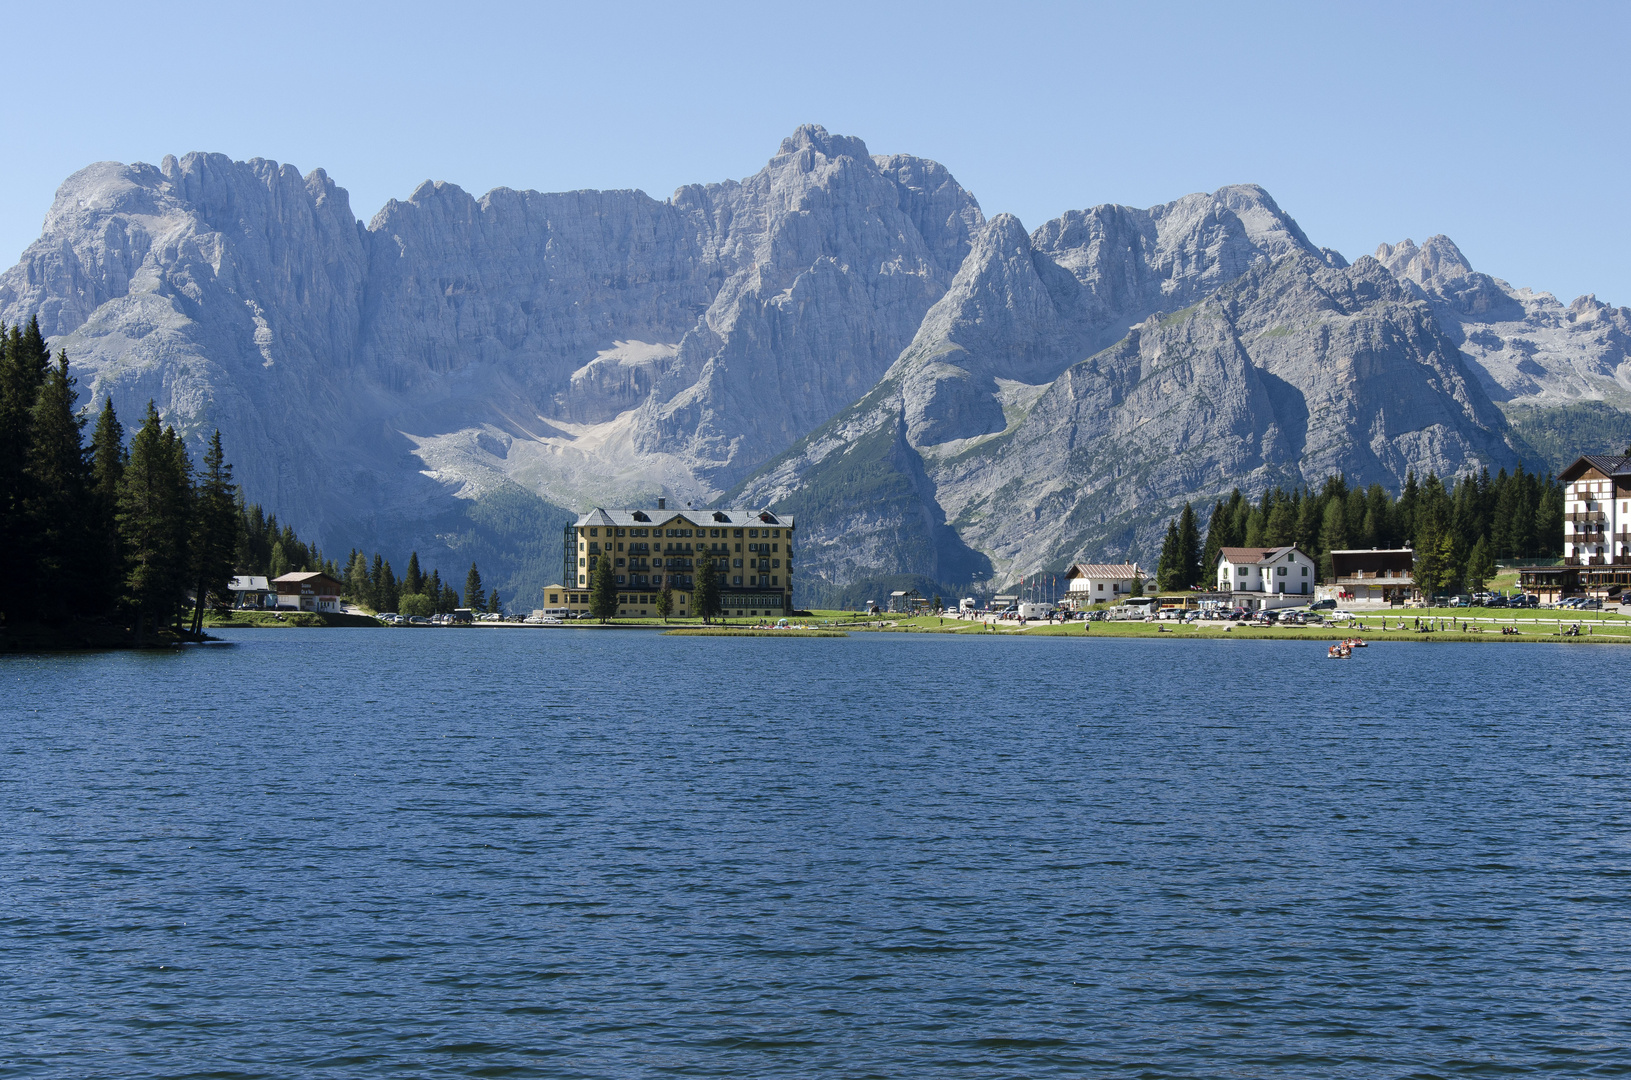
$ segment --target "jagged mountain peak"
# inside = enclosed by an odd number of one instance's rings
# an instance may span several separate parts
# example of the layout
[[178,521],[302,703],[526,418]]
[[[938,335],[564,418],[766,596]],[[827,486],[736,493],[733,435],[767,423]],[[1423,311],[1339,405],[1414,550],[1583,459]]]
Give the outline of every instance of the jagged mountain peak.
[[1430,237],[1419,247],[1409,237],[1397,244],[1380,244],[1373,256],[1398,277],[1414,281],[1426,288],[1432,288],[1443,283],[1462,280],[1475,273],[1470,263],[1455,243],[1447,236],[1439,234]]
[[864,140],[856,137],[831,134],[820,124],[803,124],[781,142],[777,157],[793,155],[806,150],[811,150],[829,159],[845,156],[856,158],[871,158]]
[[1197,193],[1150,209],[1149,214],[1157,223],[1164,244],[1173,247],[1237,227],[1245,240],[1271,258],[1294,251],[1318,251],[1295,221],[1281,209],[1267,191],[1254,183],[1225,186],[1212,193]]

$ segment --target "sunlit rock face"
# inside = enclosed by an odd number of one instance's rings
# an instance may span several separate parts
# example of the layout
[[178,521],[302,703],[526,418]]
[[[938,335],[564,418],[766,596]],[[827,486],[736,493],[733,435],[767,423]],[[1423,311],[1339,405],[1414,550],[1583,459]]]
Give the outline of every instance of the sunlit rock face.
[[1068,213],[1030,232],[1010,214],[990,219],[941,164],[905,155],[872,155],[863,142],[808,125],[792,133],[760,172],[744,180],[685,186],[664,201],[636,191],[470,193],[428,181],[363,224],[324,172],[198,153],[152,165],[97,163],[68,178],[24,259],[0,277],[0,319],[37,317],[55,346],[67,349],[89,406],[108,398],[130,419],[150,400],[196,444],[219,426],[246,493],[330,548],[411,549],[460,573],[468,555],[523,602],[558,566],[558,525],[568,511],[665,497],[699,505],[722,496],[797,508],[810,528],[799,573],[814,597],[870,575],[909,572],[952,583],[1017,577],[1074,558],[1144,555],[1173,506],[1222,491],[1320,479],[1334,470],[1395,485],[1407,470],[1449,472],[1512,460],[1496,400],[1613,396],[1624,372],[1627,312],[1584,298],[1568,308],[1475,273],[1447,239],[1388,246],[1354,265],[1313,244],[1263,189],[1243,184],[1145,209],[1106,205]]

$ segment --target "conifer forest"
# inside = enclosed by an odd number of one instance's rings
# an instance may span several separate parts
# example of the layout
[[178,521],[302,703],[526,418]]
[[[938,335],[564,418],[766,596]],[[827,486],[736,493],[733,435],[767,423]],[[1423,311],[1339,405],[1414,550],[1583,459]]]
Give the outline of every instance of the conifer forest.
[[[182,437],[162,421],[151,401],[130,438],[109,400],[92,423],[77,410],[78,389],[65,352],[50,352],[35,319],[23,326],[0,326],[0,566],[0,624],[59,626],[79,620],[126,627],[136,643],[201,637],[206,611],[231,605],[230,581],[237,574],[275,577],[298,571],[323,571],[342,582],[348,599],[370,608],[429,615],[461,607],[460,592],[436,570],[424,575],[413,553],[400,580],[378,552],[371,561],[354,550],[343,569],[257,504],[244,504],[217,430],[200,462],[192,461]],[[463,585],[467,606],[501,612],[499,595],[483,589],[479,570],[472,562]]]

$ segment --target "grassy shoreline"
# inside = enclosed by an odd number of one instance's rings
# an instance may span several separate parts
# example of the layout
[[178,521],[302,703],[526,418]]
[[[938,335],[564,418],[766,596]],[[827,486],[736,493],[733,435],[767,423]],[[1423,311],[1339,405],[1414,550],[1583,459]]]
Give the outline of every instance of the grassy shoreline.
[[818,637],[831,638],[844,638],[850,636],[846,631],[830,629],[788,629],[782,630],[762,628],[733,628],[698,626],[696,627],[679,627],[664,631],[663,636],[755,637],[764,637],[787,638],[793,637],[810,638]]
[[[705,624],[694,620],[616,619],[607,623],[571,622],[555,627],[527,627],[536,630],[631,629],[658,630],[666,636],[747,637],[842,637],[854,634],[917,633],[1038,637],[1263,640],[1330,642],[1355,636],[1369,641],[1624,644],[1631,644],[1631,619],[1610,612],[1549,612],[1489,609],[1411,609],[1407,613],[1397,610],[1358,614],[1353,625],[1261,627],[1243,623],[1109,622],[988,626],[983,623],[931,616],[862,616],[851,612],[816,611],[797,629],[776,630],[756,622]],[[284,612],[282,621],[272,612],[234,612],[230,618],[206,620],[206,629],[360,626],[380,626],[368,616]],[[1414,624],[1429,621],[1444,628],[1422,633]],[[1560,635],[1558,631],[1579,623],[1580,636]],[[1517,626],[1517,634],[1501,635],[1500,626]]]
[[[1563,630],[1578,622],[1582,631],[1578,637],[1559,634],[1559,619],[1526,613],[1518,617],[1498,618],[1493,615],[1470,615],[1458,608],[1454,617],[1448,612],[1410,613],[1402,630],[1398,612],[1360,616],[1353,625],[1262,627],[1226,622],[1179,623],[1138,621],[1052,624],[1032,623],[1023,628],[1005,624],[994,629],[982,623],[923,616],[859,620],[844,628],[856,633],[924,633],[1005,636],[1143,638],[1185,640],[1273,640],[1331,642],[1354,636],[1370,641],[1631,644],[1631,620],[1609,613],[1571,613],[1560,620]],[[1413,623],[1430,620],[1444,629],[1421,631]],[[1500,626],[1517,626],[1517,634],[1501,635]]]

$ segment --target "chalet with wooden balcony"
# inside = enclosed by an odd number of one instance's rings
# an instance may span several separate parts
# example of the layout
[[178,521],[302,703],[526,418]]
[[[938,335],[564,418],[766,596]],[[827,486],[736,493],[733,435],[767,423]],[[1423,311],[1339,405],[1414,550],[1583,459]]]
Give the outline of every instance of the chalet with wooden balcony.
[[290,610],[338,613],[342,610],[341,601],[342,583],[322,572],[296,572],[283,575],[272,580],[270,584],[277,592],[277,608]]
[[1331,551],[1333,582],[1323,590],[1342,602],[1402,604],[1416,595],[1416,585],[1413,578],[1414,552],[1410,548],[1374,549],[1347,549]]

